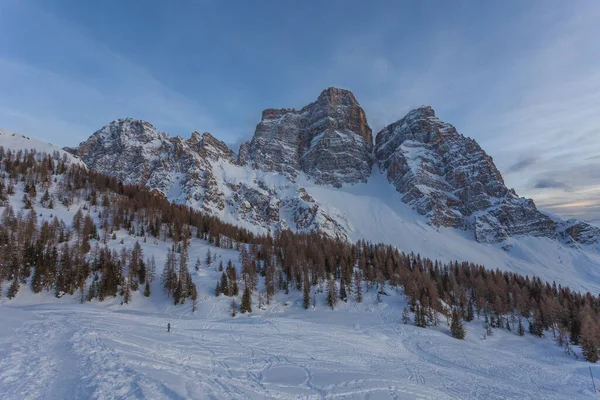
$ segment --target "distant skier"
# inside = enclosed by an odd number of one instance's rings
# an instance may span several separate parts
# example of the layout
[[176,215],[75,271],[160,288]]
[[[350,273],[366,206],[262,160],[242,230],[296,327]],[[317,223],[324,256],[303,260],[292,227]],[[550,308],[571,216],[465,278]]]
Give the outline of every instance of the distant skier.
[[167,331],[170,332],[171,326],[169,322],[167,326]]

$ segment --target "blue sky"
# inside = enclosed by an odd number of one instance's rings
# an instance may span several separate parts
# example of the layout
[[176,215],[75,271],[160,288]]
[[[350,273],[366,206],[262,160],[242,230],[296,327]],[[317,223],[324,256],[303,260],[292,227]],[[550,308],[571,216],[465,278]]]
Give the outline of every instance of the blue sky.
[[455,125],[462,134],[475,138],[494,159],[509,185],[521,195],[533,198],[542,209],[567,217],[600,218],[600,27],[600,1],[516,1],[495,2],[453,1],[392,2],[338,1],[238,1],[146,1],[0,0],[0,126],[60,145],[75,145],[113,119],[128,116],[150,120],[159,130],[187,137],[193,130],[208,131],[235,147],[252,135],[264,107],[300,107],[314,100],[323,88],[334,85],[352,90],[365,110],[374,132],[403,116],[409,109],[424,104],[432,105],[440,118]]

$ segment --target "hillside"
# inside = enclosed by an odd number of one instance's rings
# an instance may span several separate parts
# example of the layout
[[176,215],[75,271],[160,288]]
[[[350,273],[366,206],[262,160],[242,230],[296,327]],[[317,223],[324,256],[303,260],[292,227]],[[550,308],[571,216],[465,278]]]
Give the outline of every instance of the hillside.
[[[394,241],[423,246],[412,250],[421,256],[396,253],[384,245],[354,245],[317,235],[257,236],[200,213],[168,203],[162,196],[77,166],[64,169],[60,159],[30,155],[28,160],[3,156],[2,203],[2,296],[0,300],[1,339],[0,384],[1,398],[256,398],[327,398],[332,397],[419,398],[584,398],[591,394],[588,368],[579,345],[571,345],[569,354],[552,340],[566,314],[586,323],[587,308],[573,308],[575,304],[597,304],[598,298],[557,289],[516,275],[495,274],[493,265],[472,305],[461,293],[473,293],[483,270],[473,264],[442,266],[438,296],[433,293],[433,261],[438,255],[426,252],[428,235],[448,236],[447,249],[466,238],[451,239],[452,228],[441,228],[439,233],[406,205],[393,201],[388,184],[365,198],[364,187],[313,186],[314,194],[330,201],[339,197],[349,216],[356,207],[373,210],[361,221],[374,241],[391,233],[390,229],[403,218],[427,233],[422,236],[410,230]],[[185,276],[197,291],[197,301],[183,297],[184,304],[173,304],[175,293],[166,296],[161,278],[169,254],[176,254],[179,281]],[[59,251],[57,276],[48,268],[42,277],[53,278],[37,293],[33,292],[35,276],[53,263],[29,264],[28,247],[45,242],[43,254],[51,254],[54,245]],[[465,341],[452,338],[446,322],[450,307],[478,313],[465,323],[467,334]],[[215,285],[224,278],[218,266],[231,260],[241,292],[237,296],[215,295]],[[142,260],[155,260],[156,271],[143,274],[151,289],[146,298],[138,263],[134,273],[132,251],[138,242]],[[505,292],[479,306],[497,288],[490,282],[508,280],[507,292],[528,301],[505,309]],[[252,286],[252,313],[229,315],[232,298],[240,305],[244,288]],[[540,336],[527,333],[519,337],[515,323],[528,310],[524,325],[542,323]],[[35,214],[39,226],[48,221],[58,234],[46,236],[24,228]],[[400,217],[396,220],[373,219],[386,203]],[[113,287],[108,278],[115,267],[120,276],[114,283],[114,294],[102,295],[105,283],[108,293]],[[553,310],[542,305],[559,295],[563,305]],[[116,252],[103,262],[97,249],[105,247]],[[423,328],[411,322],[427,310]],[[484,328],[486,315],[498,322],[494,327]],[[329,287],[334,287],[335,304],[329,308]],[[506,254],[503,249],[487,244],[492,254]],[[186,258],[189,274],[181,274],[181,260]],[[51,209],[43,196],[46,188],[54,203]],[[403,310],[411,307],[408,317],[408,324],[402,323]],[[13,282],[19,282],[19,291],[9,296]],[[79,259],[75,254],[80,247],[87,249]],[[306,289],[310,298],[308,309],[304,307]],[[342,300],[341,286],[347,289],[347,300]],[[63,263],[68,250],[73,263]],[[85,222],[74,225],[79,212]],[[470,280],[462,275],[466,270],[473,274]],[[16,214],[7,217],[9,204]],[[166,333],[166,323],[172,324],[172,332]],[[27,210],[27,199],[36,212]],[[53,224],[54,216],[65,223]],[[86,229],[88,219],[95,225]],[[86,279],[68,279],[71,275]],[[359,286],[363,297],[358,301]]]

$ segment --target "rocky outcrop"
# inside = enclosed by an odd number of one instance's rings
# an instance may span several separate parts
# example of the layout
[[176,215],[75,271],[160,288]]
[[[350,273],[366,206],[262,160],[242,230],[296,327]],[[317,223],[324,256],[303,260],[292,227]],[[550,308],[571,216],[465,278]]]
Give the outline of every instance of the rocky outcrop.
[[377,134],[375,154],[380,170],[385,172],[388,179],[403,196],[404,201],[414,207],[420,214],[428,216],[433,225],[474,229],[476,240],[482,242],[498,242],[509,236],[524,235],[556,237],[555,225],[552,220],[537,210],[533,201],[520,198],[506,187],[502,177],[492,160],[474,140],[459,134],[453,126],[438,119],[431,107],[424,106],[409,112],[404,118],[388,126]]
[[330,88],[323,91],[316,101],[299,110],[289,109],[268,109],[263,112],[261,122],[257,125],[254,137],[250,142],[241,146],[239,154],[239,160],[241,164],[251,163],[257,169],[282,173],[293,178],[303,171],[318,184],[330,184],[338,187],[345,183],[366,182],[371,172],[372,162],[372,133],[363,110],[350,91],[334,88]]
[[568,241],[570,240],[583,245],[593,245],[600,244],[600,228],[596,226],[580,220],[572,219],[559,224],[559,230],[564,238]]

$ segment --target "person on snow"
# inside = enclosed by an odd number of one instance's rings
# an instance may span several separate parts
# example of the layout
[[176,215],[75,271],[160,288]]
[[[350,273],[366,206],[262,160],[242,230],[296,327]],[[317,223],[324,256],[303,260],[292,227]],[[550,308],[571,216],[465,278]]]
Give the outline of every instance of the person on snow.
[[167,325],[167,331],[170,332],[171,326],[169,322]]

